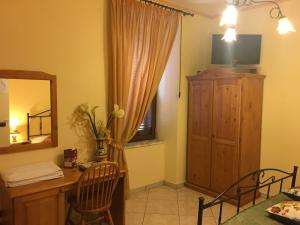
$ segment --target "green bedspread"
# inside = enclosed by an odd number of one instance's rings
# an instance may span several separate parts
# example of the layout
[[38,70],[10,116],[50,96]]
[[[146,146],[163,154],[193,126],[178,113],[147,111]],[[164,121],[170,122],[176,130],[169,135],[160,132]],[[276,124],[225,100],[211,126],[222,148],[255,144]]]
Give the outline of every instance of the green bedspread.
[[275,220],[270,218],[265,210],[270,207],[285,200],[290,200],[290,198],[282,193],[280,194],[260,203],[241,212],[238,215],[233,217],[226,221],[223,225],[282,225],[282,223],[278,222]]

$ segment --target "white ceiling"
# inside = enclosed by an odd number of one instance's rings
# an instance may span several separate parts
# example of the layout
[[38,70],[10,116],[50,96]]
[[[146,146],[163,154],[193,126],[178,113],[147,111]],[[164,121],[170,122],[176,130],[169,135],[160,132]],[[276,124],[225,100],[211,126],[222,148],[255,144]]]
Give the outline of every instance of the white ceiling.
[[[174,7],[178,6],[182,8],[195,13],[198,14],[213,18],[219,16],[222,12],[226,6],[226,2],[232,2],[232,0],[158,0],[158,2],[169,3],[169,4],[174,6]],[[287,0],[274,0],[278,2],[285,1]],[[246,8],[250,8],[252,7],[248,7]]]
[[174,3],[184,7],[184,8],[188,9],[205,16],[212,17],[218,16],[223,10],[225,6],[225,0],[167,0],[170,1],[172,3]]

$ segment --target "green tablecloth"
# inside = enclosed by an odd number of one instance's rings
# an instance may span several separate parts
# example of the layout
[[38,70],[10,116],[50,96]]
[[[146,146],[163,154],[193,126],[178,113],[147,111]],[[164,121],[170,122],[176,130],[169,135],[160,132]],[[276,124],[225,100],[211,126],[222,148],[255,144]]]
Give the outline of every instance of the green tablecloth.
[[290,198],[282,193],[280,194],[260,203],[245,210],[240,213],[236,216],[233,217],[226,221],[223,225],[282,225],[282,223],[278,222],[275,220],[270,218],[265,210],[270,207],[285,200],[290,200]]

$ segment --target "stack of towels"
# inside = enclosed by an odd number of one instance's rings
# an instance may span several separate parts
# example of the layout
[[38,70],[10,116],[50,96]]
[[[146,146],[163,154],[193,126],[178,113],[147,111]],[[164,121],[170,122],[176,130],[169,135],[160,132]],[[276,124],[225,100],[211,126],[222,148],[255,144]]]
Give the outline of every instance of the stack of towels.
[[17,167],[2,171],[1,176],[7,187],[14,187],[29,184],[47,180],[59,178],[64,177],[64,175],[61,169],[57,165],[50,161],[48,162],[44,162],[36,163],[24,166]]

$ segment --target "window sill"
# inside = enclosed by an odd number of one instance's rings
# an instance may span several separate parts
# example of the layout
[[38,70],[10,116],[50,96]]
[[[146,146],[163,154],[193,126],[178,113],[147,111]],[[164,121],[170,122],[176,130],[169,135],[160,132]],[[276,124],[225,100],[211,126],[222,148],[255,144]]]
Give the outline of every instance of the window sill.
[[156,145],[160,144],[164,144],[164,141],[157,139],[152,139],[154,140],[150,140],[140,141],[128,143],[125,148],[126,149],[138,148],[148,146]]

